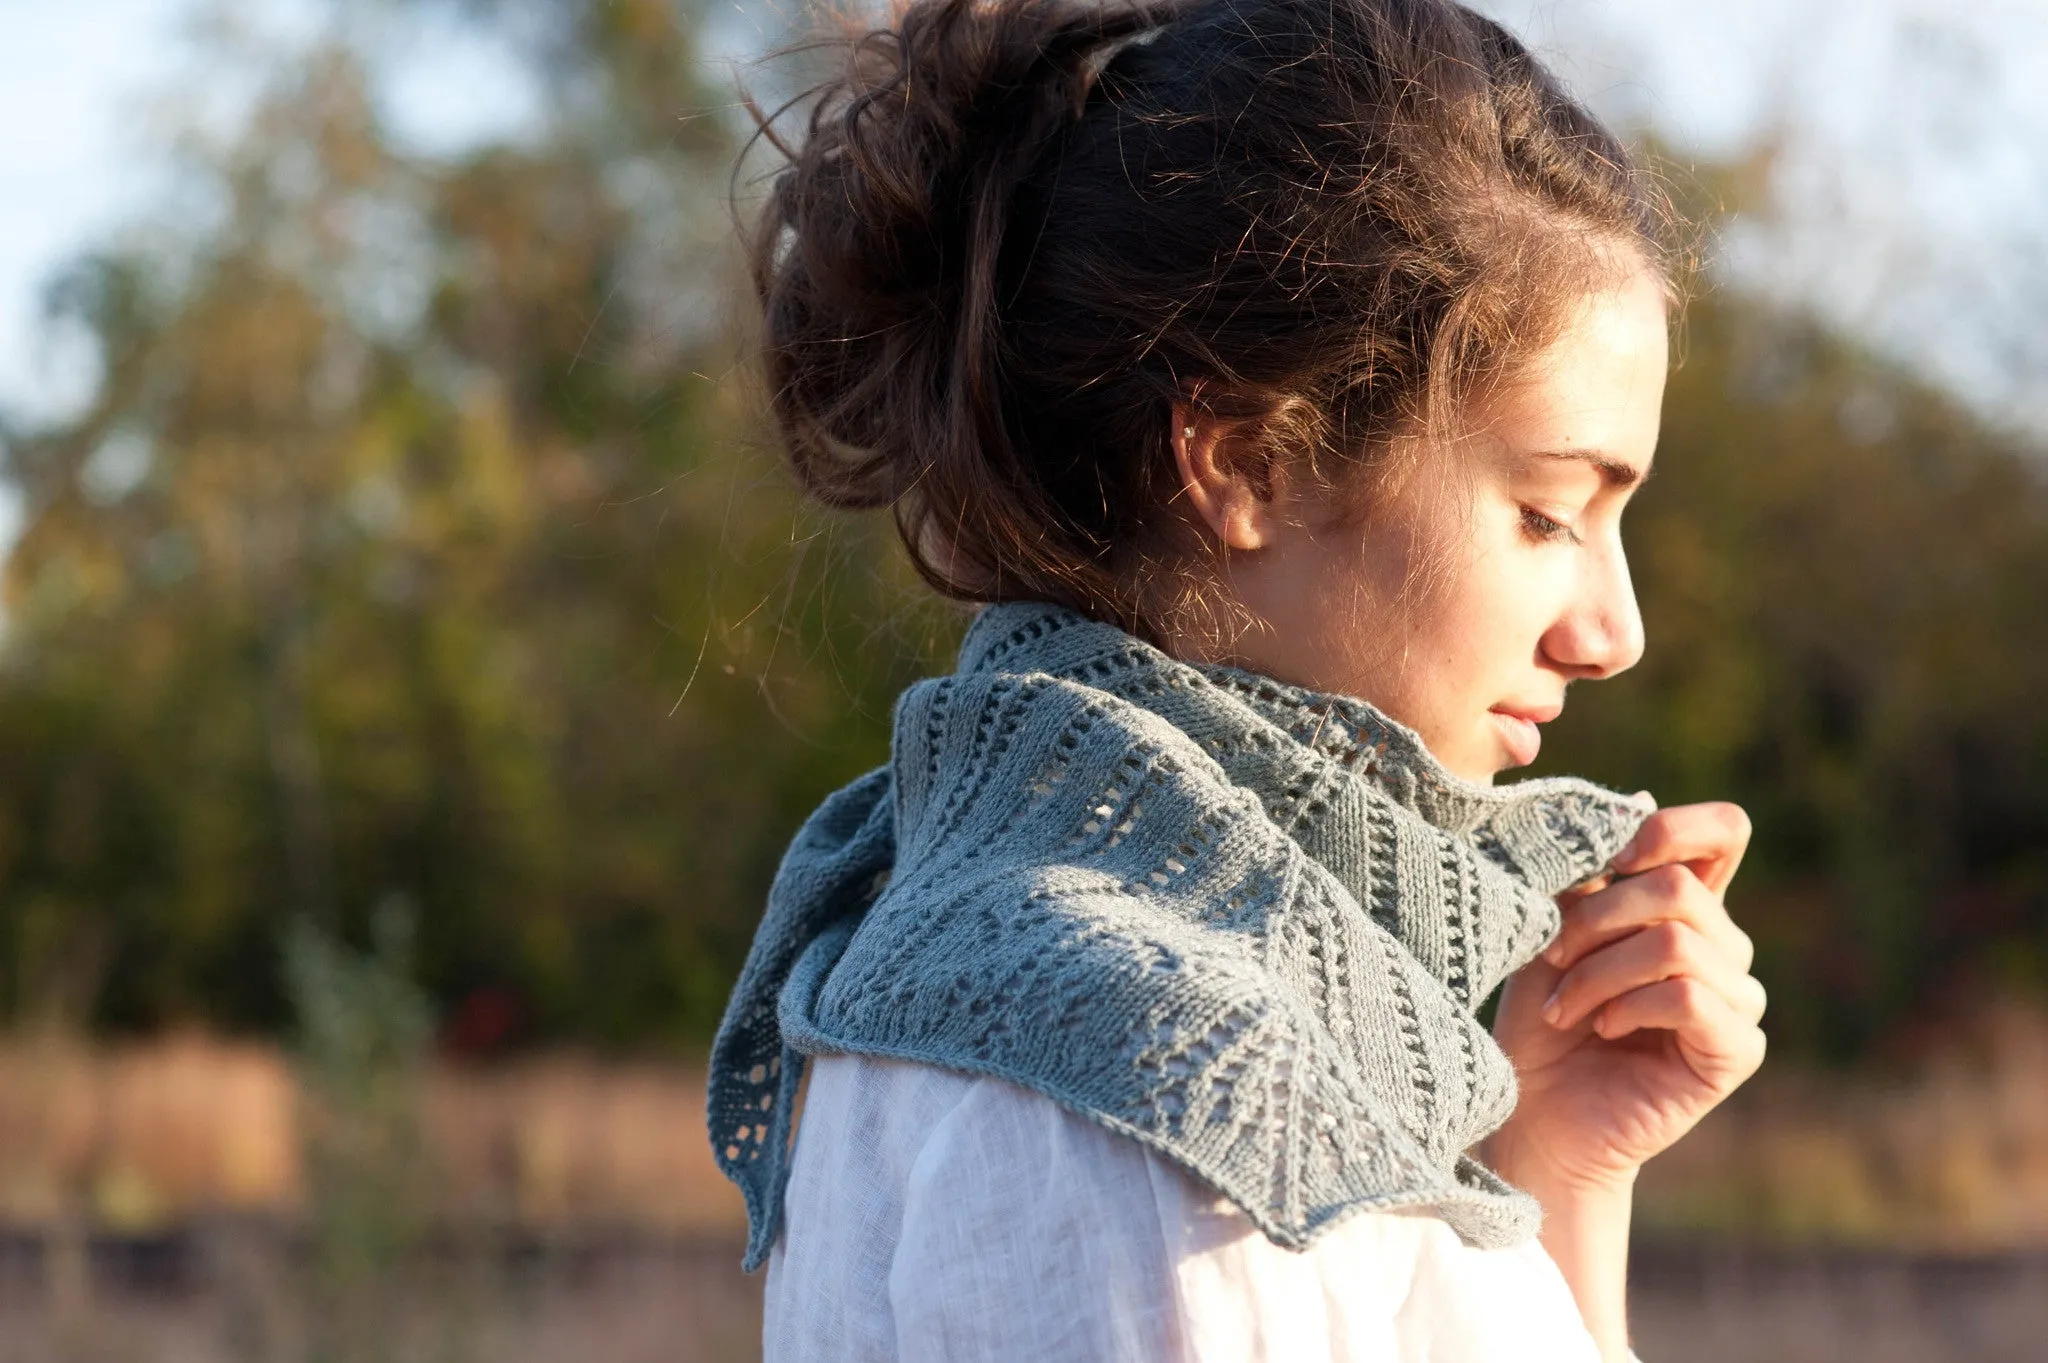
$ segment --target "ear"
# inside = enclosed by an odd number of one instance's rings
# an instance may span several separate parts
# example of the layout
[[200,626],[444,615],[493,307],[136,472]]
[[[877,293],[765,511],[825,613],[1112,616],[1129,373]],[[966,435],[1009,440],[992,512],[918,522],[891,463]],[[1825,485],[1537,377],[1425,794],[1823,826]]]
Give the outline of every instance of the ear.
[[1278,528],[1275,476],[1268,459],[1245,435],[1242,423],[1221,418],[1204,405],[1177,400],[1172,403],[1170,439],[1182,485],[1181,494],[1225,550],[1253,551],[1270,545]]

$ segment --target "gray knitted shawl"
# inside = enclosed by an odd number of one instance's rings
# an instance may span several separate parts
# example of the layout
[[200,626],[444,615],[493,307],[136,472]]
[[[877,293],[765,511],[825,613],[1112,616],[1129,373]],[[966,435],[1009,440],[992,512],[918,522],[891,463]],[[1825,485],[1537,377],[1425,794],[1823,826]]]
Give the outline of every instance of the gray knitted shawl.
[[1566,777],[1488,788],[1454,777],[1403,727],[1356,698],[1304,691],[1231,667],[1182,663],[1122,631],[1055,606],[1010,603],[983,609],[964,640],[956,673],[911,685],[896,704],[891,761],[827,798],[790,845],[713,1047],[707,1116],[718,1161],[744,1192],[751,1223],[744,1267],[759,1267],[778,1233],[795,1101],[805,1055],[841,1052],[904,1058],[1016,1082],[1161,1153],[1234,1202],[1275,1243],[1298,1250],[1355,1210],[1428,1207],[1473,1245],[1500,1246],[1531,1236],[1541,1217],[1535,1202],[1463,1152],[1504,1122],[1516,1099],[1513,1069],[1473,1011],[1507,975],[1543,948],[1559,925],[1552,895],[1601,871],[1646,815],[1648,804]]

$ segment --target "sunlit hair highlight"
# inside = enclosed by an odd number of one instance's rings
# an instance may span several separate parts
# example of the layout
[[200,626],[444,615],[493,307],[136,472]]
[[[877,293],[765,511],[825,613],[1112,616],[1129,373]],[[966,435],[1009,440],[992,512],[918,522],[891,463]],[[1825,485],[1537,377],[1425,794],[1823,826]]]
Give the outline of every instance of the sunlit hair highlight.
[[1163,631],[1159,576],[1184,570],[1168,504],[1179,483],[1169,435],[1172,404],[1192,401],[1251,429],[1269,457],[1353,496],[1395,448],[1425,448],[1468,400],[1553,339],[1575,303],[1628,266],[1656,269],[1675,299],[1683,264],[1667,195],[1503,26],[1444,0],[1195,0],[1102,4],[1060,0],[916,0],[822,42],[842,59],[835,75],[756,122],[784,158],[748,242],[772,412],[802,486],[833,507],[891,507],[914,564],[938,591],[963,600],[1050,599],[1156,639]]

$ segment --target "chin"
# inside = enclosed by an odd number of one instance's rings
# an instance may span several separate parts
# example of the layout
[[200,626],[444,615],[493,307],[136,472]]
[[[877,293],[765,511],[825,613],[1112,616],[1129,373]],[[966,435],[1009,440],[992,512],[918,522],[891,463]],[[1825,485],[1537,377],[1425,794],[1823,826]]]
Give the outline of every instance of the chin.
[[1512,760],[1496,756],[1490,756],[1483,760],[1441,758],[1443,765],[1455,775],[1469,782],[1483,786],[1490,786],[1494,784],[1499,773],[1512,769],[1515,765]]
[[1482,759],[1457,770],[1469,780],[1481,786],[1493,786],[1501,777],[1529,764],[1520,761],[1512,754],[1495,750]]
[[1427,751],[1448,772],[1465,781],[1482,786],[1495,785],[1497,774],[1520,765],[1513,754],[1487,724],[1481,724],[1477,733],[1470,734],[1463,744],[1447,741],[1442,733],[1434,734],[1412,725]]

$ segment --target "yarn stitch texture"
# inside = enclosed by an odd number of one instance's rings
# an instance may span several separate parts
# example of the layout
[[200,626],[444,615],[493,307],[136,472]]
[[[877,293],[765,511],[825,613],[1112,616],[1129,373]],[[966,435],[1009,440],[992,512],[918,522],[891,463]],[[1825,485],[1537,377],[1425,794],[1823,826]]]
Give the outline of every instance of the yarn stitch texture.
[[895,705],[891,760],[828,797],[792,840],[713,1046],[707,1113],[716,1158],[744,1192],[751,1227],[743,1267],[759,1268],[779,1232],[794,1106],[806,1054],[846,1053],[902,1058],[1011,1080],[1158,1151],[1235,1203],[1276,1244],[1299,1251],[1349,1213],[1428,1207],[1474,1246],[1510,1245],[1536,1233],[1540,1207],[1465,1152],[1508,1118],[1517,1097],[1512,1066],[1473,1012],[1507,975],[1541,951],[1560,926],[1553,895],[1602,872],[1654,805],[1569,777],[1481,787],[1445,770],[1414,733],[1357,698],[1298,689],[1234,667],[1184,663],[1116,628],[1045,603],[985,607],[966,634],[955,673],[910,685]]

